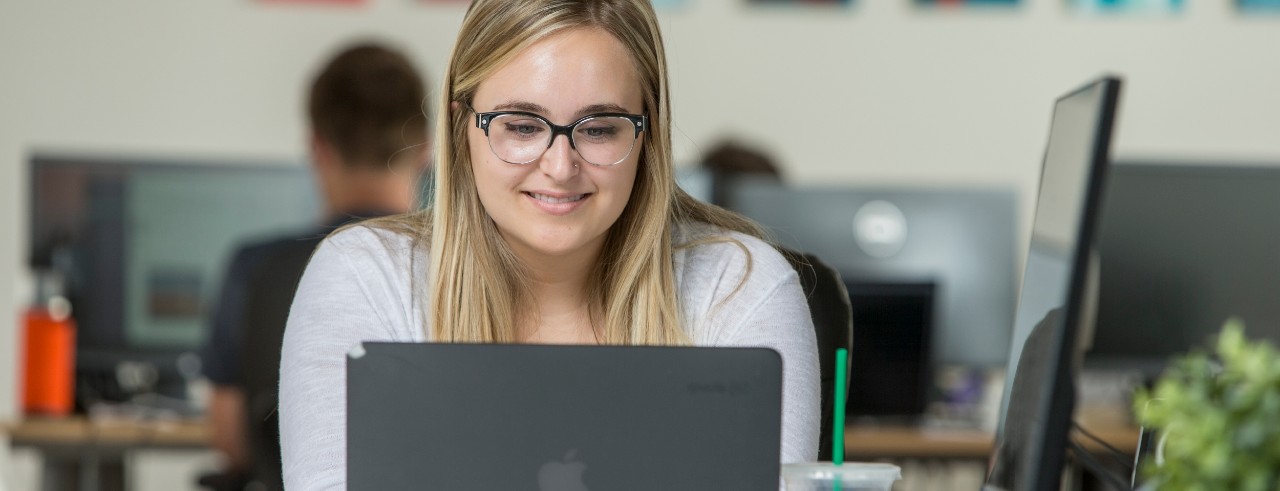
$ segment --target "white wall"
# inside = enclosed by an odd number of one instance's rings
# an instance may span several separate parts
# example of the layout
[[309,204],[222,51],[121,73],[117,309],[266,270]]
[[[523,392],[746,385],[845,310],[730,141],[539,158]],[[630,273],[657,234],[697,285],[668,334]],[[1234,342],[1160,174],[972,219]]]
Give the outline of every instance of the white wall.
[[[858,0],[855,9],[753,9],[731,0],[690,0],[688,8],[661,12],[672,72],[678,157],[686,162],[721,135],[734,134],[756,139],[786,164],[791,180],[803,183],[916,183],[1014,186],[1021,191],[1025,235],[1053,98],[1107,70],[1126,77],[1118,135],[1118,155],[1227,156],[1280,160],[1280,18],[1247,19],[1236,16],[1229,0],[1197,0],[1179,17],[1083,19],[1069,15],[1062,0],[1024,0],[1020,10],[950,12],[918,11],[906,0]],[[301,95],[310,71],[337,43],[359,34],[374,34],[403,43],[435,77],[440,74],[464,7],[405,0],[368,0],[366,7],[303,7],[285,3],[146,0],[9,1],[0,3],[0,302],[26,303],[29,285],[24,281],[27,159],[32,149],[139,154],[300,158],[303,141]],[[0,420],[15,413],[16,359],[15,310],[0,314]]]

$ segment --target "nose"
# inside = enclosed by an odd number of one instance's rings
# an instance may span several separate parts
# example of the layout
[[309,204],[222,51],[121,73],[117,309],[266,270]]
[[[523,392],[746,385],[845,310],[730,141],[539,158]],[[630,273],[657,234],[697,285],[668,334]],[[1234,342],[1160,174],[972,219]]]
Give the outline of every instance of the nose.
[[551,147],[545,151],[538,163],[540,170],[549,177],[558,182],[566,181],[577,175],[579,171],[579,157],[576,151],[571,146],[568,135],[555,135],[552,141]]

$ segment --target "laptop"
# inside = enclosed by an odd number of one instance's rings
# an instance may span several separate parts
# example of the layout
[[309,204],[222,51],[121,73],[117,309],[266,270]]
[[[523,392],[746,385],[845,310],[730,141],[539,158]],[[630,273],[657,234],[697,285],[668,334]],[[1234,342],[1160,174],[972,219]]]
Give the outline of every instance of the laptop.
[[361,354],[348,357],[348,489],[406,489],[575,491],[602,490],[776,490],[779,486],[782,376],[780,355],[769,348],[736,348],[400,343],[365,342]]

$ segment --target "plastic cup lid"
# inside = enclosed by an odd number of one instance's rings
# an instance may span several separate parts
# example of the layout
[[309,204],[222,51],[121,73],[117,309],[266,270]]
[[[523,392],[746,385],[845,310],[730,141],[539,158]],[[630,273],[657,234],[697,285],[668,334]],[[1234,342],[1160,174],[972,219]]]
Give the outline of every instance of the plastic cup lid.
[[839,480],[846,482],[868,481],[873,482],[890,482],[901,479],[901,471],[899,466],[885,463],[863,463],[847,462],[837,466],[829,462],[813,462],[807,463],[786,464],[782,466],[783,478],[798,477],[816,478],[826,480]]

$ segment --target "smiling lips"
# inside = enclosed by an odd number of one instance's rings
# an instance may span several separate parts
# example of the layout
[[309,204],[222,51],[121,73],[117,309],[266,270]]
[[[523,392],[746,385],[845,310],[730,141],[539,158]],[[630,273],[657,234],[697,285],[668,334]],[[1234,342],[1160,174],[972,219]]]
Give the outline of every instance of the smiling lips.
[[524,192],[523,194],[530,199],[533,204],[544,212],[554,215],[565,215],[571,213],[582,205],[588,197],[592,196],[592,193],[576,194],[553,194],[534,192]]
[[555,204],[575,202],[585,198],[587,194],[556,196],[537,193],[526,193],[535,199],[543,202]]

